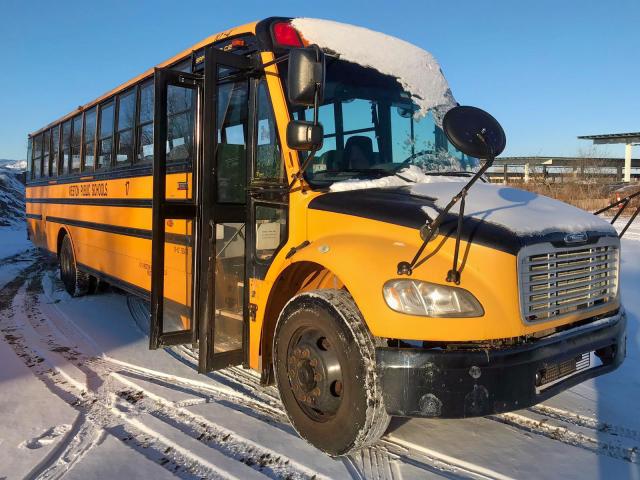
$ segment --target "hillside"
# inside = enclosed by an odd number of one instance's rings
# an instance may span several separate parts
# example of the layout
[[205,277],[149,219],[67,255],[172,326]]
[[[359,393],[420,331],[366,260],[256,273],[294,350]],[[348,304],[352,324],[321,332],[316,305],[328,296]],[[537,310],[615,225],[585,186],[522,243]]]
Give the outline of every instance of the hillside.
[[24,202],[25,188],[23,183],[24,177],[24,172],[26,165],[26,161],[21,161],[0,159],[0,226],[9,227],[17,227],[24,223],[25,200]]

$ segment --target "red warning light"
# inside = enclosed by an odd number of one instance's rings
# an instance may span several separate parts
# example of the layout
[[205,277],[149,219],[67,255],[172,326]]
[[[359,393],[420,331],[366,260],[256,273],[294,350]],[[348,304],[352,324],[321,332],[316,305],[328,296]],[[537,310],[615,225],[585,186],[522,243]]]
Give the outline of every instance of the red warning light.
[[272,28],[274,41],[280,46],[291,47],[302,47],[303,45],[299,35],[297,31],[292,27],[290,23],[284,22],[279,22],[274,24]]

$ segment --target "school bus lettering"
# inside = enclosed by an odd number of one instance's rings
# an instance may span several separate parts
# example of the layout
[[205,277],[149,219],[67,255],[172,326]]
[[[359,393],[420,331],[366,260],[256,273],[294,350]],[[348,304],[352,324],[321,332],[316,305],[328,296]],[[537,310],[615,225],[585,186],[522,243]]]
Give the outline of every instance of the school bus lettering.
[[[271,18],[220,33],[31,135],[26,210],[33,243],[59,256],[64,286],[74,297],[88,292],[91,274],[150,301],[150,349],[197,339],[198,370],[203,373],[237,364],[260,372],[263,384],[276,384],[291,423],[301,436],[330,455],[345,455],[378,441],[392,416],[456,418],[487,415],[532,406],[580,381],[611,371],[623,362],[626,317],[619,297],[619,238],[608,222],[548,198],[485,183],[482,174],[505,147],[506,135],[497,120],[481,109],[458,106],[436,61],[424,50],[367,29],[320,20]],[[118,119],[118,125],[97,128],[93,139],[83,129],[85,115]]]
[[104,197],[108,196],[108,185],[105,181],[101,183],[84,183],[77,185],[70,185],[68,191],[70,197]]

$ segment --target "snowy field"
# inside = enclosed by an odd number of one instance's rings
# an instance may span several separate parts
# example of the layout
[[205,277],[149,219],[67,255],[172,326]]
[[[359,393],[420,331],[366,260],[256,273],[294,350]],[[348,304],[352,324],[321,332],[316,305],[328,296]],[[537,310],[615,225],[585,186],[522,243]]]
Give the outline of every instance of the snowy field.
[[275,390],[259,388],[257,376],[238,367],[206,376],[196,374],[192,353],[183,347],[149,352],[147,337],[131,315],[125,295],[108,291],[75,300],[64,293],[54,266],[41,257],[25,239],[24,229],[0,228],[0,474],[0,479],[39,478],[89,479],[96,478],[176,478],[297,478],[447,479],[565,478],[640,479],[640,220],[623,240],[622,296],[629,315],[628,356],[623,366],[614,373],[586,382],[531,409],[479,419],[455,420],[395,419],[381,443],[350,458],[331,459],[299,439],[286,420]]

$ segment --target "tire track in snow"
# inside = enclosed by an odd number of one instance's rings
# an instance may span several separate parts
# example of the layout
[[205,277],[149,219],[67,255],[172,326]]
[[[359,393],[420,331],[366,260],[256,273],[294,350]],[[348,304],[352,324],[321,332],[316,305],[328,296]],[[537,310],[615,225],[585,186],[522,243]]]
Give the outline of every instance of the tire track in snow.
[[576,413],[543,404],[539,404],[528,409],[529,411],[567,423],[597,431],[597,432],[622,437],[640,442],[640,432],[636,430],[606,422],[602,422],[589,416],[576,414]]
[[[73,430],[77,432],[89,424],[97,425],[101,431],[106,431],[116,436],[150,459],[182,478],[242,478],[247,475],[234,475],[203,458],[188,451],[147,426],[138,419],[145,411],[140,409],[122,408],[115,391],[116,386],[109,369],[94,368],[103,365],[62,342],[54,327],[36,312],[35,301],[36,292],[29,293],[29,287],[24,284],[29,278],[33,284],[34,278],[25,275],[14,281],[8,291],[3,291],[3,306],[7,305],[7,297],[15,297],[15,301],[10,304],[11,311],[4,315],[7,319],[0,326],[14,350],[34,372],[52,391],[63,398],[84,416],[80,424]],[[67,472],[96,442],[72,441],[68,440],[56,450],[57,455],[51,456],[32,471],[32,478],[59,478]],[[99,377],[103,380],[97,390],[88,389],[86,384],[79,382],[56,365],[55,354],[75,365],[89,377]],[[310,477],[315,474],[306,468],[298,469],[286,459],[274,469],[278,477],[297,479]],[[253,463],[251,451],[241,459],[244,469],[256,464],[255,470],[260,470],[259,461]],[[20,303],[23,308],[23,318],[18,318],[12,312]],[[229,462],[240,465],[239,458],[228,458]],[[249,443],[235,442],[241,447],[253,447]],[[268,458],[264,450],[262,459],[268,465]]]
[[396,454],[402,461],[416,466],[425,470],[440,474],[448,478],[457,479],[464,478],[468,478],[480,480],[513,480],[512,477],[507,476],[486,467],[454,457],[442,453],[412,442],[399,438],[392,434],[384,437],[381,442],[392,454]]
[[[91,382],[103,396],[108,395],[116,400],[107,404],[115,417],[122,417],[128,424],[152,437],[157,437],[167,445],[167,449],[180,450],[179,446],[173,445],[160,434],[148,428],[135,417],[145,414],[150,414],[184,434],[220,452],[236,462],[244,464],[260,473],[277,478],[316,478],[320,479],[324,477],[308,468],[223,428],[216,425],[176,404],[156,395],[120,374],[125,372],[135,375],[147,381],[157,381],[159,377],[166,382],[167,386],[173,387],[177,384],[206,395],[206,400],[218,401],[223,400],[230,404],[243,403],[252,409],[261,406],[251,401],[247,403],[245,398],[228,389],[215,389],[204,383],[183,379],[138,367],[112,359],[91,357],[78,350],[59,328],[42,314],[38,315],[27,314],[28,322],[46,345],[48,349],[76,366],[85,373],[88,379],[99,378],[99,382]],[[135,401],[124,406],[122,386],[143,393],[143,398],[153,400],[153,406],[146,402],[137,406]],[[181,451],[182,456],[189,457],[189,451]],[[267,408],[265,414],[277,413]],[[207,465],[204,461],[196,459],[196,463]],[[116,389],[116,383],[121,386]]]
[[[41,354],[44,349],[34,345],[37,341],[25,327],[23,320],[15,312],[17,304],[22,300],[26,304],[27,289],[25,285],[29,275],[39,268],[36,263],[33,268],[26,269],[3,290],[0,296],[0,330],[16,354],[49,389],[77,410],[83,419],[79,431],[83,431],[83,427],[87,422],[112,434],[133,446],[139,453],[160,464],[172,473],[186,479],[197,479],[205,475],[214,478],[230,478],[225,472],[219,472],[215,466],[202,459],[167,451],[171,445],[164,445],[135,426],[129,417],[123,414],[117,415],[112,410],[111,401],[99,392],[92,392],[86,390],[52,362]],[[49,464],[39,464],[30,476],[36,478],[60,478],[91,449],[96,442],[92,441],[86,442],[80,436],[80,441],[74,441],[67,435],[60,445],[65,447],[58,450],[59,456],[48,458]],[[15,298],[14,302],[7,304],[8,298]]]
[[[636,464],[640,464],[640,447],[636,445],[625,446],[618,442],[609,441],[574,430],[569,426],[555,425],[549,422],[547,418],[532,418],[513,412],[485,417],[491,420],[508,425],[521,430],[543,436],[562,443],[587,450],[591,452]],[[576,425],[576,423],[568,422],[570,424]]]

